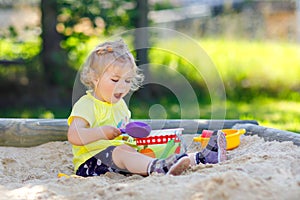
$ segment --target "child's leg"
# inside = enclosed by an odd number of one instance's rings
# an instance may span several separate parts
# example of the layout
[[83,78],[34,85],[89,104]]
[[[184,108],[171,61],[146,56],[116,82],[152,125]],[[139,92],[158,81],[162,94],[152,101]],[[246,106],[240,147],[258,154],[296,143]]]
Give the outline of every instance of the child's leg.
[[190,160],[186,154],[180,155],[173,155],[165,159],[155,159],[145,155],[138,152],[133,148],[129,146],[125,145],[121,145],[114,149],[112,158],[116,166],[122,169],[125,169],[132,173],[144,175],[148,175],[154,172],[166,174],[179,175],[190,166]]
[[147,171],[149,163],[150,163],[155,159],[148,156],[146,156],[138,152],[133,148],[127,145],[120,145],[122,146],[117,146],[114,150],[112,154],[112,158],[115,165],[122,169],[125,169],[132,173],[143,175],[147,175]]
[[204,164],[209,163],[213,164],[222,162],[226,160],[226,139],[224,133],[221,131],[214,131],[207,145],[202,151],[195,153],[189,154],[190,159],[191,161],[191,165],[195,165],[200,163]]

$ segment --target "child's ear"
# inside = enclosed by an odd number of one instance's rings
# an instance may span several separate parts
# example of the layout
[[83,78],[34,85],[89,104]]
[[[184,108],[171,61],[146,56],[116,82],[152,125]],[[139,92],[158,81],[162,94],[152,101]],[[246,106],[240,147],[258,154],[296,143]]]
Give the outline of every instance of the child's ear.
[[100,79],[98,78],[100,77],[93,77],[92,82],[94,86],[94,88],[97,87],[98,84]]

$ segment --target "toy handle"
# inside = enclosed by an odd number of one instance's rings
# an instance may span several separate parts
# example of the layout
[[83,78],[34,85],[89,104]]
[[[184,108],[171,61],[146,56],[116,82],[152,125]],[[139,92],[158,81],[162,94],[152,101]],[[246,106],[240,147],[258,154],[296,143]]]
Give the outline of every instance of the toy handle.
[[241,135],[245,133],[246,133],[246,129],[240,129],[238,130],[239,134],[240,135]]
[[122,133],[126,133],[126,130],[123,128],[119,128],[119,129],[121,132]]

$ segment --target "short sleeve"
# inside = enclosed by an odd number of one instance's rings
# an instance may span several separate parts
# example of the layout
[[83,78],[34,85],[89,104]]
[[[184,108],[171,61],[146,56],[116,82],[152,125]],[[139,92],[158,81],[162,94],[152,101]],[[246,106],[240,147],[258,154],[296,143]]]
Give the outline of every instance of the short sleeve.
[[74,119],[74,117],[79,117],[85,119],[89,124],[91,127],[95,120],[94,113],[94,104],[92,100],[85,95],[86,96],[81,97],[74,105],[71,112],[70,116],[69,116],[67,121],[68,123],[68,125],[70,125]]

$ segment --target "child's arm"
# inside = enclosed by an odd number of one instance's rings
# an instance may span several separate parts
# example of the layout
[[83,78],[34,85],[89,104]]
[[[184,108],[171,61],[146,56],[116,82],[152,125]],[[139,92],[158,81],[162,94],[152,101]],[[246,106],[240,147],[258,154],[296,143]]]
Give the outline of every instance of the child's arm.
[[109,139],[107,140],[113,139],[121,134],[121,132],[118,128],[111,126],[104,126],[92,128],[90,128],[88,122],[82,118],[77,117],[76,116],[70,125],[68,131],[68,141],[72,144],[80,146],[96,141],[102,139]]

